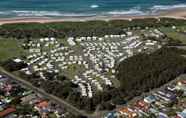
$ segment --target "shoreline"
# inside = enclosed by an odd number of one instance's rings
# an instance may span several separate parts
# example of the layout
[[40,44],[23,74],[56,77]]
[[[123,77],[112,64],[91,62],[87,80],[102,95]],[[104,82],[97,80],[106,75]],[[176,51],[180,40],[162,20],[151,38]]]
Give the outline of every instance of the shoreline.
[[101,20],[105,21],[114,20],[128,20],[137,19],[154,18],[167,18],[182,19],[186,20],[186,8],[176,8],[178,9],[164,10],[158,11],[153,15],[154,14],[144,15],[119,15],[105,16],[101,16],[83,17],[62,17],[58,18],[50,17],[20,17],[4,18],[0,18],[0,25],[4,24],[21,23],[32,23],[30,22],[37,23],[42,23],[59,22],[68,22],[66,21],[74,22],[78,21],[81,22],[88,21]]

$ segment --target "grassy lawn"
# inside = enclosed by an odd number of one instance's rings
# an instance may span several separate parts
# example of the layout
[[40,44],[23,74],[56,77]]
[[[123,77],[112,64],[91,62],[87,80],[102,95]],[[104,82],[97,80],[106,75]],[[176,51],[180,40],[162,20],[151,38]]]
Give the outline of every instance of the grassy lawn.
[[175,40],[179,40],[180,41],[184,44],[186,44],[186,35],[178,32],[175,32],[177,31],[170,28],[163,28],[165,27],[159,29],[163,32],[169,37]]
[[81,70],[82,71],[85,70],[84,66],[76,64],[71,64],[73,65],[68,65],[68,67],[66,71],[65,69],[65,74],[69,76],[68,77],[71,79],[74,79],[74,76],[79,74]]
[[62,43],[64,46],[68,46],[69,45],[66,38],[62,39],[57,40],[60,42],[58,43]]
[[18,57],[23,54],[24,54],[24,51],[22,47],[21,49],[21,42],[17,40],[13,39],[4,39],[0,38],[0,61],[3,61],[13,57]]
[[186,31],[186,26],[180,26],[176,28],[180,30],[182,31]]
[[57,117],[54,113],[50,113],[49,116],[49,118],[57,118]]

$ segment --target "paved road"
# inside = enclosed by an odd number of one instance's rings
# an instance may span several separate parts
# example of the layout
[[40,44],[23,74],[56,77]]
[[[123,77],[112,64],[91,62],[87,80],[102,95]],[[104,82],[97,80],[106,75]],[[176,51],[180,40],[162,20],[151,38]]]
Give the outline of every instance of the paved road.
[[67,110],[75,115],[83,115],[88,117],[89,118],[100,118],[95,115],[97,114],[91,115],[93,114],[88,114],[85,112],[78,109],[67,102],[53,95],[47,93],[43,90],[32,85],[30,82],[26,81],[23,79],[5,70],[1,67],[0,66],[0,71],[4,74],[5,74],[10,77],[14,79],[22,84],[27,87],[28,87],[34,91],[41,94],[42,95],[49,99],[53,100],[58,103],[65,107]]
[[142,99],[146,96],[152,95],[154,93],[160,90],[162,90],[166,88],[166,87],[170,85],[170,86],[174,84],[175,83],[176,83],[180,80],[184,78],[186,78],[186,74],[182,74],[176,77],[176,78],[172,80],[167,83],[166,83],[158,88],[155,88],[149,91],[150,92],[143,93],[140,95],[133,98],[132,100],[128,101],[126,105],[123,105],[119,106],[115,109],[112,111],[117,111],[122,108],[129,105],[129,107],[132,103],[133,104],[138,100]]

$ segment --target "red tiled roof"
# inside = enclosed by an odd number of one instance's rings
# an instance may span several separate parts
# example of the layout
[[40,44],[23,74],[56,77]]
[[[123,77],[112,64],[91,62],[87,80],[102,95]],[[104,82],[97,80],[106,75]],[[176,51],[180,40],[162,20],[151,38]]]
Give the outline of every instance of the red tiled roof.
[[48,107],[48,102],[47,101],[43,101],[39,103],[36,105],[36,106],[40,108],[44,108]]
[[122,108],[118,111],[120,112],[125,113],[129,116],[126,117],[130,118],[134,118],[138,115],[131,109],[126,107]]
[[182,84],[186,84],[186,80],[182,80],[180,81]]
[[8,108],[5,110],[1,112],[0,113],[0,117],[3,117],[11,113],[16,111],[16,109],[12,107],[11,107],[9,108]]
[[147,109],[148,111],[149,105],[149,104],[142,100],[138,101],[137,101],[135,106],[141,109],[146,111]]

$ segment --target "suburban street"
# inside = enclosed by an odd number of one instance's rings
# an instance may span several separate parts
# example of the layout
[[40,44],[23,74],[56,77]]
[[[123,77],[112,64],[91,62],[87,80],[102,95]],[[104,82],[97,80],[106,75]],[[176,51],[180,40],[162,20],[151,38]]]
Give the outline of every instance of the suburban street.
[[67,110],[75,115],[80,115],[87,116],[89,118],[97,118],[97,116],[95,113],[94,115],[88,114],[78,109],[67,102],[53,95],[47,93],[41,89],[34,86],[30,83],[27,81],[26,81],[23,79],[7,71],[1,67],[0,68],[0,72],[1,72],[6,75],[19,82],[21,83],[19,84],[21,84],[33,90],[33,91],[38,93],[44,96],[49,99],[54,101],[60,104],[66,108]]

